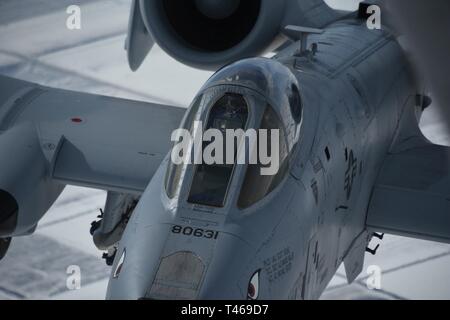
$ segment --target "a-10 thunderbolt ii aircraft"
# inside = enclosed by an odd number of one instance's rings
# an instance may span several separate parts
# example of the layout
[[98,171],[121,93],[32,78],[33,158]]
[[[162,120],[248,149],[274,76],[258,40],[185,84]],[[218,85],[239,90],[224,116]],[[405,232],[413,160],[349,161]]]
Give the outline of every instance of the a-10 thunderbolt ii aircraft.
[[[137,69],[155,42],[176,59],[191,66],[217,71],[200,90],[189,109],[130,101],[49,88],[5,77],[0,77],[0,236],[3,256],[12,238],[33,233],[40,219],[59,196],[65,185],[87,186],[108,191],[107,201],[100,220],[93,223],[91,232],[98,247],[109,252],[104,256],[113,267],[106,297],[112,299],[313,299],[319,298],[340,265],[344,263],[348,281],[352,282],[362,270],[366,250],[375,253],[370,240],[387,233],[450,243],[450,148],[431,144],[421,133],[418,123],[422,112],[431,102],[411,61],[411,51],[423,52],[421,33],[410,33],[400,19],[380,30],[367,28],[368,4],[361,4],[358,12],[336,12],[319,0],[277,1],[266,0],[194,1],[133,1],[127,45],[130,68]],[[279,129],[279,171],[272,175],[261,175],[263,164],[174,164],[170,156],[172,132],[179,127],[190,129],[201,120],[210,128]],[[417,1],[395,1],[386,13],[414,12]],[[442,28],[426,50],[430,59],[442,43],[436,41],[446,33]],[[448,68],[440,59],[441,66],[424,73],[429,80]],[[408,54],[398,43],[399,32],[403,32],[410,44]],[[443,2],[436,1],[435,12],[449,9]],[[256,57],[267,51],[276,52],[272,58]],[[430,27],[429,16],[415,22]],[[439,99],[448,93],[437,90],[433,95]]]

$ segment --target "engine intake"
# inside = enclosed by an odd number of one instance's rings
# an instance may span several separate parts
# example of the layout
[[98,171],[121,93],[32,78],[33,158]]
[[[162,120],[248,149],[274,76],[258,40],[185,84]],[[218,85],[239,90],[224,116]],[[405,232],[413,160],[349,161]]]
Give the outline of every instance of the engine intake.
[[[163,13],[172,29],[185,43],[197,50],[212,52],[218,52],[227,50],[240,44],[250,33],[256,24],[261,8],[261,0],[257,0],[235,1],[238,5],[225,13],[229,14],[220,18],[216,12],[212,9],[212,5],[209,6],[205,5],[205,1],[186,0],[182,1],[174,0],[163,1]],[[198,4],[204,4],[200,7]],[[208,15],[204,14],[206,11]]]
[[159,46],[178,61],[197,68],[208,69],[216,69],[226,64],[242,58],[259,55],[272,48],[276,42],[284,12],[284,0],[229,0],[225,1],[213,0],[158,0],[148,1],[140,0],[140,6],[143,20],[147,29]]

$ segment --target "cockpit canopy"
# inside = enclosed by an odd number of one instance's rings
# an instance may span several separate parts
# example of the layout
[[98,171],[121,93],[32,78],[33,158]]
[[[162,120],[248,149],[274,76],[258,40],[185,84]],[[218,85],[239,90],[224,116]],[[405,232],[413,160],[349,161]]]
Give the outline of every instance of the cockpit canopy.
[[[175,197],[184,183],[189,185],[188,195],[186,199],[187,203],[216,207],[224,207],[228,197],[227,195],[232,179],[238,179],[237,175],[243,177],[237,204],[238,208],[245,209],[262,199],[278,186],[289,170],[291,156],[299,139],[302,116],[302,105],[297,80],[288,68],[276,61],[263,58],[255,58],[241,61],[221,69],[207,81],[194,101],[183,121],[182,128],[187,130],[194,136],[195,121],[201,121],[204,131],[212,129],[222,132],[229,129],[235,130],[262,129],[269,133],[268,153],[275,151],[270,144],[270,131],[277,128],[279,132],[278,154],[279,168],[274,175],[262,175],[260,170],[268,164],[256,163],[246,163],[244,170],[236,170],[241,164],[236,161],[237,150],[233,153],[234,161],[223,163],[198,163],[192,165],[194,171],[192,180],[184,182],[189,165],[169,163],[165,181],[167,193],[170,199]],[[214,140],[202,141],[203,150],[211,146]],[[223,149],[224,158],[227,158],[227,150]],[[225,137],[224,146],[228,143]]]
[[291,70],[276,60],[265,58],[252,58],[239,61],[225,67],[217,72],[206,82],[201,91],[219,85],[229,85],[240,86],[251,89],[261,94],[274,109],[276,109],[282,122],[287,135],[289,146],[292,147],[296,142],[296,129],[302,118],[302,103],[297,79],[291,71]]

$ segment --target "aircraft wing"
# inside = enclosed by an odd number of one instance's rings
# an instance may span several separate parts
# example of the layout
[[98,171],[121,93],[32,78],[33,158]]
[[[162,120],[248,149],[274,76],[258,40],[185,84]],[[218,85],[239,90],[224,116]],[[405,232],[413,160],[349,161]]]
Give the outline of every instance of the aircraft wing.
[[178,128],[187,109],[150,103],[139,102],[96,95],[49,88],[11,78],[0,76],[0,139],[2,171],[14,166],[14,159],[2,159],[7,156],[8,148],[12,151],[23,132],[31,131],[20,129],[26,126],[31,127],[32,135],[38,137],[29,140],[40,144],[46,167],[48,178],[62,183],[137,194],[143,191],[169,151],[171,143],[170,139],[172,131]]
[[377,232],[384,232],[392,234],[448,243],[450,243],[450,147],[429,144],[424,146],[415,148],[389,155],[380,174],[374,190],[369,208],[367,220],[367,226],[369,230]]

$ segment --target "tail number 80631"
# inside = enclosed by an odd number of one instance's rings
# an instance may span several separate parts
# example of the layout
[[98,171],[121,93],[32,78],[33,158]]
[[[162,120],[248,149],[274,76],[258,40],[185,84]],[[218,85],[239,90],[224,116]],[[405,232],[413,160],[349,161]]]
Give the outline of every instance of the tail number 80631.
[[202,228],[194,228],[187,226],[183,227],[183,226],[176,225],[172,227],[172,233],[186,236],[190,236],[199,238],[214,239],[214,240],[218,238],[219,232],[217,231],[201,229]]

